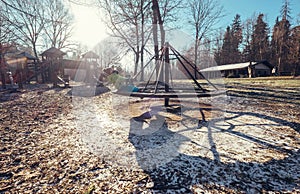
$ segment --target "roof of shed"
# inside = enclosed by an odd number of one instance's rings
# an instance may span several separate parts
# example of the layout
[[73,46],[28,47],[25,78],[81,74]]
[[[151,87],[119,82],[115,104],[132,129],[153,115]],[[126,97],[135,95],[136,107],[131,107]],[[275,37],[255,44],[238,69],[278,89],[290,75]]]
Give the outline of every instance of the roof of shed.
[[[247,67],[250,66],[250,62],[246,62],[244,63],[228,64],[226,65],[214,66],[200,70],[200,72],[207,72],[220,71],[229,70],[238,69],[242,69]],[[273,66],[268,62],[266,61],[262,61],[260,62],[252,62],[253,67],[254,66],[260,64],[264,64],[270,68]]]
[[99,58],[99,54],[98,56],[95,52],[91,51],[89,51],[82,55],[83,58],[88,58],[92,59],[92,58],[96,59]]
[[54,47],[52,47],[48,49],[41,54],[43,56],[62,56],[66,54],[67,53],[63,52],[60,50]]
[[30,60],[34,60],[37,58],[35,57],[29,53],[27,52],[22,52],[16,55],[16,57],[20,58],[21,57],[25,57]]

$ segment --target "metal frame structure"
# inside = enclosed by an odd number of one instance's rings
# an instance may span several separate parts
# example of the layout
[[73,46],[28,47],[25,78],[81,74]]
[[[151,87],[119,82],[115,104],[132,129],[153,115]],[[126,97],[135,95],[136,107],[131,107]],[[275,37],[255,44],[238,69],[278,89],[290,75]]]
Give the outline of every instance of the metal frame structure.
[[[197,68],[195,64],[193,64],[182,55],[167,42],[164,47],[160,51],[161,53],[158,60],[156,60],[156,68],[154,68],[147,82],[143,86],[139,86],[137,91],[133,91],[119,90],[114,93],[121,95],[144,98],[165,98],[165,106],[169,106],[169,98],[190,98],[199,97],[197,98],[216,96],[221,95],[226,93],[220,90],[201,73]],[[172,55],[179,61],[190,78],[193,80],[194,88],[178,88],[170,86],[170,80],[172,83],[172,75],[170,69],[170,55]],[[210,90],[203,88],[193,75],[194,73],[198,75],[207,81],[208,85],[212,86],[214,90]],[[156,80],[153,82],[150,81],[156,71]],[[145,66],[149,65],[151,61],[155,58],[153,57]],[[194,72],[190,72],[191,68]],[[189,66],[190,68],[186,67]]]

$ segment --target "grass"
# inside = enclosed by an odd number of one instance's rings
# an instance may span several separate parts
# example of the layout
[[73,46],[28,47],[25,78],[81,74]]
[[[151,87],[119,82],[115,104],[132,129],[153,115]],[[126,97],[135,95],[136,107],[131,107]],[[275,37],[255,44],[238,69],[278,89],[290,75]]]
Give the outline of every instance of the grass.
[[268,87],[272,87],[274,88],[279,87],[283,88],[288,87],[300,87],[300,79],[296,79],[290,76],[280,76],[276,77],[267,77],[249,78],[225,78],[224,80],[225,84],[243,84],[257,86]]
[[[227,91],[227,95],[232,96],[248,98],[253,99],[259,99],[264,101],[273,102],[293,104],[300,104],[300,79],[294,78],[290,76],[277,76],[275,77],[268,77],[246,78],[225,78],[215,79],[209,80],[213,83],[217,85],[219,89],[223,89]],[[176,80],[175,83],[187,85],[186,83],[190,83],[194,81],[190,80],[185,80]],[[207,87],[207,81],[202,79],[198,81],[201,85]]]
[[[300,88],[300,79],[293,78],[292,76],[278,76],[274,77],[267,77],[247,78],[221,78],[208,80],[214,84],[229,85],[245,85],[259,87],[281,88]],[[191,80],[186,79],[182,80],[173,80],[174,83],[190,83],[194,82]],[[200,79],[202,80],[197,81],[201,84],[207,84],[206,80]]]

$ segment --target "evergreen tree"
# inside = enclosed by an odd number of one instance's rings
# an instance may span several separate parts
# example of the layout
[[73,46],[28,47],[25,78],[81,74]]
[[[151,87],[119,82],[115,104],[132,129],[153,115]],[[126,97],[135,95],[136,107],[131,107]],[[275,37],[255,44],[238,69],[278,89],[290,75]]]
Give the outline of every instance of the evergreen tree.
[[290,64],[292,76],[299,76],[300,74],[300,26],[296,26],[291,30],[289,42],[290,47],[289,51],[288,58]]
[[290,69],[288,59],[289,48],[290,48],[289,42],[290,26],[291,26],[289,20],[286,19],[286,15],[282,15],[282,20],[280,21],[277,19],[273,29],[272,40],[271,44],[272,52],[272,60],[271,62],[276,66],[279,73],[280,74],[290,71]]
[[278,67],[277,65],[278,59],[277,61],[279,50],[278,40],[279,34],[278,36],[279,30],[278,31],[279,27],[279,18],[277,17],[274,25],[272,34],[271,39],[271,47],[270,62],[277,67]]
[[241,53],[239,50],[240,45],[242,42],[243,38],[242,34],[242,30],[241,19],[239,14],[238,13],[235,17],[231,26],[231,47],[232,57],[232,62],[235,63],[241,62]]
[[251,39],[251,60],[254,61],[268,60],[269,58],[269,40],[268,30],[269,30],[266,22],[263,21],[264,16],[263,14],[259,14],[259,15],[254,26],[254,28]]
[[224,35],[222,48],[220,52],[218,53],[217,53],[219,58],[218,59],[220,65],[228,64],[237,63],[241,62],[241,53],[239,49],[240,45],[242,42],[242,27],[241,22],[240,15],[237,14],[235,17],[231,26],[232,27],[228,26]]
[[223,42],[222,48],[220,54],[220,65],[228,64],[232,62],[232,51],[231,53],[232,43],[231,29],[228,25],[226,31],[226,33],[225,31]]
[[281,13],[282,19],[289,20],[291,20],[290,13],[291,12],[290,9],[290,5],[288,0],[285,0],[283,6],[281,8]]

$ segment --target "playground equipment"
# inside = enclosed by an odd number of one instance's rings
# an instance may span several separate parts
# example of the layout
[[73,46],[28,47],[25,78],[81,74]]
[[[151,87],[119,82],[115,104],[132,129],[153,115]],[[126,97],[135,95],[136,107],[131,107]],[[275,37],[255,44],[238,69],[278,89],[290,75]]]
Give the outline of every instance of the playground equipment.
[[64,77],[63,78],[59,76],[57,76],[57,79],[64,84],[64,87],[66,88],[70,87],[69,83],[70,81],[70,76],[68,75],[64,75]]
[[[169,106],[169,98],[192,98],[196,97],[200,98],[205,97],[209,97],[221,95],[226,93],[224,91],[220,90],[210,81],[197,69],[195,64],[193,64],[170,45],[166,43],[160,52],[159,60],[157,60],[156,67],[152,71],[149,80],[142,86],[132,87],[126,87],[125,89],[121,89],[115,92],[116,94],[134,97],[146,98],[161,98],[165,99],[165,107]],[[172,75],[170,69],[170,55],[174,56],[180,63],[185,71],[192,80],[194,86],[193,88],[179,87],[175,87],[173,83]],[[207,84],[213,89],[206,89],[197,81],[193,75],[195,73],[207,82]],[[155,71],[157,72],[155,82],[151,81]],[[145,65],[145,67],[149,65],[151,61],[155,58],[154,57]],[[193,72],[190,72],[192,68]]]
[[23,56],[6,60],[6,68],[9,73],[7,75],[6,84],[18,84],[19,88],[22,88],[22,84],[27,81],[28,81],[28,77],[30,77],[35,73],[30,69],[28,68],[29,64],[34,60],[33,57],[31,58],[28,57],[28,55],[24,56]]
[[56,48],[52,47],[48,49],[41,54],[43,63],[44,63],[44,67],[47,67],[48,69],[48,75],[49,81],[53,83],[53,87],[58,87],[58,82],[59,80],[57,76],[61,74],[63,74],[63,69],[61,63],[63,57],[66,53],[63,52]]
[[25,52],[15,55],[4,62],[6,65],[3,72],[11,72],[12,82],[7,73],[2,75],[5,84],[17,83],[21,89],[23,83],[28,82],[34,79],[37,83],[44,82],[42,83],[48,82],[53,83],[53,87],[58,87],[58,84],[63,83],[65,87],[69,87],[71,78],[75,80],[74,77],[79,71],[84,72],[82,78],[76,81],[81,81],[87,83],[92,83],[96,82],[99,86],[101,83],[99,85],[98,70],[97,55],[92,52],[88,52],[83,55],[83,60],[71,60],[63,59],[63,57],[66,53],[63,52],[56,48],[53,47],[46,50],[41,54],[43,60],[38,61],[35,57]]

